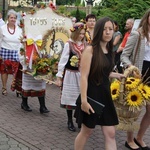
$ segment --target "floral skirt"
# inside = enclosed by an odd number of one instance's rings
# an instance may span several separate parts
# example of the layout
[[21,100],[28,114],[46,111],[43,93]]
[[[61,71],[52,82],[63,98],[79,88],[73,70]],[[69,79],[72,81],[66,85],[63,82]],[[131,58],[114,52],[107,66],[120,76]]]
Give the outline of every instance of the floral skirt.
[[11,88],[12,91],[15,91],[16,90],[20,92],[22,91],[22,70],[21,72],[22,68],[21,64],[19,64],[19,66],[16,72],[12,81]]
[[19,65],[19,62],[16,61],[6,60],[3,61],[2,59],[0,62],[0,73],[3,74],[11,74],[15,75],[17,73]]

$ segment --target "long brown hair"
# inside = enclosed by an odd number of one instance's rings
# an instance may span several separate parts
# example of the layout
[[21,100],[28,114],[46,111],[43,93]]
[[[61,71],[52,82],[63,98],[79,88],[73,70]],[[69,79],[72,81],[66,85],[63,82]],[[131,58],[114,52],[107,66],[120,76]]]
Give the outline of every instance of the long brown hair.
[[150,9],[148,9],[142,18],[139,25],[139,28],[142,27],[142,34],[145,38],[146,36],[147,41],[150,41],[148,30],[148,23],[149,25],[148,21],[150,14]]
[[[103,51],[100,45],[100,41],[102,41],[104,27],[106,22],[111,21],[113,25],[113,21],[109,18],[107,17],[103,17],[105,18],[100,19],[97,21],[94,29],[94,33],[92,43],[93,51],[93,55],[92,59],[90,73],[89,75],[90,81],[91,79],[94,83],[99,84],[100,84],[103,78],[104,72],[103,68],[109,63],[108,60],[103,52]],[[113,50],[112,52],[113,46],[113,39],[111,39],[107,44],[106,48],[108,49],[108,55],[109,55],[111,59],[112,57],[111,62],[112,66],[109,68],[107,68],[112,70],[114,62],[113,59]]]

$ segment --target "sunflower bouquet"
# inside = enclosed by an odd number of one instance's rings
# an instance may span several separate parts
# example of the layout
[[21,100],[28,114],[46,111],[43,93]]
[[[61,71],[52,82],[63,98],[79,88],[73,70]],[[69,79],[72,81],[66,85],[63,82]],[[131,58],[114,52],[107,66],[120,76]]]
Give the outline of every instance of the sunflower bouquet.
[[123,81],[115,80],[113,81],[111,85],[111,93],[113,101],[115,105],[119,120],[120,123],[119,124],[118,128],[124,130],[134,130],[135,128],[134,122],[137,120],[139,116],[143,106],[146,105],[147,102],[150,102],[150,88],[147,84],[142,82],[144,80],[141,78],[137,78],[130,76],[135,70],[139,75],[139,70],[135,66],[131,66],[133,67],[128,68],[125,72],[126,79],[121,80]]

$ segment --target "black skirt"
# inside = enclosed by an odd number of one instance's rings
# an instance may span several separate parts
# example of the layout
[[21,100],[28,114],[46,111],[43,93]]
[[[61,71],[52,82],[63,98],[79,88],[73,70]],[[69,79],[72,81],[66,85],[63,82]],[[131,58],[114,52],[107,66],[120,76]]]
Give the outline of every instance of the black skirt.
[[96,125],[107,126],[111,126],[118,125],[118,119],[114,104],[113,103],[110,90],[110,84],[111,83],[107,82],[102,83],[104,84],[96,85],[92,83],[88,83],[88,86],[87,95],[95,100],[96,100],[101,103],[105,105],[105,106],[101,115],[102,116],[98,116],[96,113],[92,114],[89,115],[81,110],[81,100],[82,99],[78,98],[76,104],[77,105],[75,111],[74,117],[76,118],[76,122],[77,122],[79,128],[80,128],[82,123],[88,127],[91,128],[95,128]]

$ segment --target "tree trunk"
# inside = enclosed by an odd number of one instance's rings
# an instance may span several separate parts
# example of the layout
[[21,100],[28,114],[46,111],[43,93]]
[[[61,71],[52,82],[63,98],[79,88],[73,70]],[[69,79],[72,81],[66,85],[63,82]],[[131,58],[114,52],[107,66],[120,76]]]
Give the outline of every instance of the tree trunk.
[[37,0],[34,0],[34,5],[37,4]]

